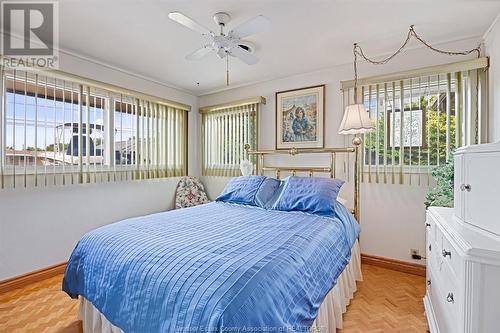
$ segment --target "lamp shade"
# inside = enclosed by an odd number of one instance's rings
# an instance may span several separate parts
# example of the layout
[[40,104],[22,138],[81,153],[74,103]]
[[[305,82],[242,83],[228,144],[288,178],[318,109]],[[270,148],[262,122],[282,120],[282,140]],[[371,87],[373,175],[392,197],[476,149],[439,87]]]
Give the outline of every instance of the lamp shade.
[[347,135],[352,134],[359,134],[366,133],[372,130],[373,126],[370,118],[368,113],[365,108],[363,104],[355,104],[347,106],[341,124],[339,128],[339,134]]

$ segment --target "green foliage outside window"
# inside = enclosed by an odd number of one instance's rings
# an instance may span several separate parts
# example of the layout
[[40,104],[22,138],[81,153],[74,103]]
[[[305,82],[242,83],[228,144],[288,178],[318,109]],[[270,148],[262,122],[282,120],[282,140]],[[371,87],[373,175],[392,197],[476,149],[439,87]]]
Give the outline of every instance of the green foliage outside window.
[[432,172],[432,176],[436,179],[436,186],[428,192],[425,203],[426,209],[430,206],[453,207],[454,183],[454,167],[453,158],[450,158],[448,162],[445,164],[435,168]]
[[[445,96],[434,95],[428,100],[425,95],[420,97],[420,103],[412,103],[410,108],[409,102],[405,106],[405,111],[416,110],[422,110],[422,127],[416,131],[422,135],[421,146],[403,147],[403,165],[408,166],[435,166],[446,163],[447,151],[446,141],[447,133],[446,104],[446,100]],[[401,148],[397,146],[393,147],[390,144],[390,136],[388,135],[391,125],[392,112],[390,110],[386,113],[380,112],[378,121],[373,119],[375,130],[366,135],[365,140],[365,165],[375,165],[377,153],[378,155],[378,165],[384,165],[384,145],[386,145],[386,164],[391,165],[394,156],[394,165],[399,165],[401,153]],[[452,92],[451,101],[452,102],[449,122],[449,136],[450,140],[449,149],[453,150],[455,146],[456,130],[455,126],[454,97]],[[384,117],[388,117],[387,122]],[[440,97],[440,103],[437,102]]]

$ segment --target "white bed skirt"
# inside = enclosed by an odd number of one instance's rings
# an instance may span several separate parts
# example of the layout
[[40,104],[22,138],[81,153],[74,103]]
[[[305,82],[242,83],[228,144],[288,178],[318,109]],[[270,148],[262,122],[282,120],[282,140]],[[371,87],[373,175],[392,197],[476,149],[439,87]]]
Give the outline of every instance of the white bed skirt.
[[354,246],[353,245],[351,259],[349,263],[341,274],[334,288],[328,293],[319,310],[318,315],[311,328],[310,332],[332,333],[336,333],[336,329],[343,329],[343,314],[347,311],[347,307],[354,295],[354,293],[357,289],[356,284],[357,281],[362,281],[360,249],[359,243],[357,240]]
[[[329,292],[321,306],[317,317],[311,329],[311,332],[331,333],[335,333],[337,328],[343,329],[343,321],[342,317],[345,312],[356,290],[356,281],[362,281],[360,250],[358,241],[353,245],[351,260],[340,276],[334,288]],[[83,330],[84,333],[124,333],[121,329],[115,326],[108,321],[103,314],[98,311],[89,301],[80,296],[79,318],[82,322]]]

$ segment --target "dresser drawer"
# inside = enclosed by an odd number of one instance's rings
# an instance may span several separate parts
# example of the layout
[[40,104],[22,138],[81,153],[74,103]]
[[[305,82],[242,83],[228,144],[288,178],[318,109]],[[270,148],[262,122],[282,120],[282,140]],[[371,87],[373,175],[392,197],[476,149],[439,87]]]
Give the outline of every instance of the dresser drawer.
[[431,220],[433,218],[428,218],[431,222],[432,231],[428,232],[428,236],[430,239],[431,252],[429,256],[431,262],[437,271],[441,271],[443,265],[448,265],[455,278],[460,278],[462,272],[463,262],[462,258],[459,253],[459,252],[453,244],[442,230],[440,225]]
[[430,271],[430,285],[428,285],[428,294],[431,300],[438,322],[439,329],[441,333],[454,333],[459,332],[460,298],[457,282],[454,278],[448,266],[445,263],[443,270],[435,275],[435,271]]
[[437,246],[435,242],[429,242],[427,249],[427,264],[431,270],[432,270],[436,273],[440,272],[441,268],[442,262],[443,261],[440,253],[441,247]]
[[441,241],[439,242],[436,241],[436,237],[441,237],[436,235],[437,229],[437,225],[433,218],[430,214],[427,214],[426,223],[426,252],[427,262],[428,266],[432,266],[436,269],[439,269],[439,261],[441,261],[440,257],[436,256],[441,249]]
[[435,221],[433,216],[429,213],[427,213],[426,220],[427,235],[430,237],[431,242],[435,241],[436,237],[436,233],[437,227],[436,221]]
[[440,251],[444,261],[449,267],[455,276],[455,277],[460,278],[462,272],[463,262],[462,258],[459,253],[445,235],[443,235],[442,242],[442,247]]
[[435,225],[432,220],[429,216],[427,216],[426,221],[426,258],[430,261],[430,257],[433,250],[433,240],[432,233]]
[[436,224],[433,224],[433,230],[429,233],[432,235],[430,241],[430,249],[428,259],[432,268],[437,275],[442,269],[443,262],[444,256],[443,258],[442,253],[443,235]]
[[436,225],[432,217],[428,213],[426,219],[426,225],[425,223],[426,229],[426,237],[428,242],[431,243],[433,242],[434,238],[434,231],[436,227]]

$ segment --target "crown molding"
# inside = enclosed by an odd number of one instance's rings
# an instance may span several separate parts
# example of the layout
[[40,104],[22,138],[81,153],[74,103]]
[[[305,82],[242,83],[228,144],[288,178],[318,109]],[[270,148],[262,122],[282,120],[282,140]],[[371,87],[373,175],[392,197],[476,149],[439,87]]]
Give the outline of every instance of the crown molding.
[[492,22],[484,34],[483,34],[482,38],[485,43],[486,40],[489,36],[491,32],[494,28],[497,23],[499,22],[500,18],[500,13],[499,13]]

